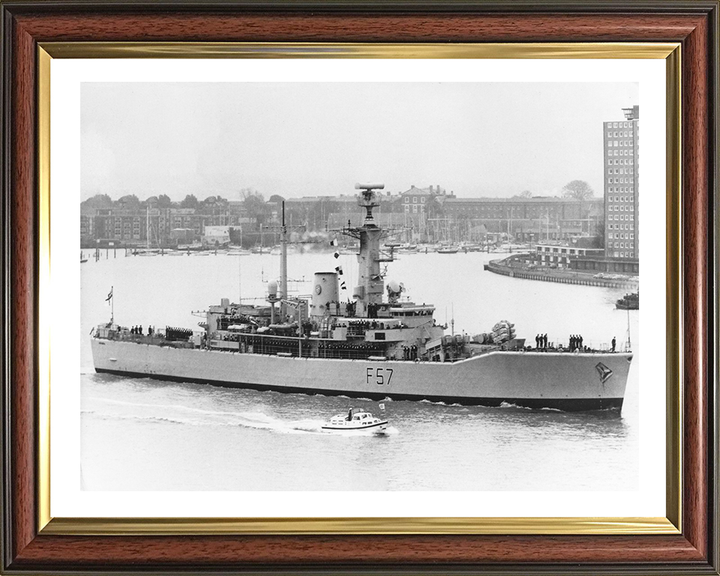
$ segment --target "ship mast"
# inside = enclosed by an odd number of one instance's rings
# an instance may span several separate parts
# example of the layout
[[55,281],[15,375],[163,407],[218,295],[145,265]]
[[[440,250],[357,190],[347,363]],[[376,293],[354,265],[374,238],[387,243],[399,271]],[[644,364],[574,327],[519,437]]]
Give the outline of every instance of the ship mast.
[[285,300],[289,298],[288,291],[287,268],[287,228],[285,218],[285,202],[283,199],[282,204],[281,239],[281,287],[282,300],[280,306],[280,311],[282,322],[284,322],[286,317],[286,305]]
[[367,317],[372,315],[377,306],[382,304],[384,288],[383,276],[380,270],[380,263],[392,261],[392,254],[387,258],[382,258],[380,250],[380,240],[388,235],[388,231],[380,228],[375,222],[372,212],[374,208],[380,205],[376,190],[384,189],[384,184],[356,184],[355,188],[361,191],[358,197],[358,204],[366,210],[365,218],[362,226],[353,228],[349,227],[342,230],[344,234],[351,236],[360,240],[360,250],[358,255],[359,271],[359,284],[354,288],[353,296],[356,301],[356,317]]

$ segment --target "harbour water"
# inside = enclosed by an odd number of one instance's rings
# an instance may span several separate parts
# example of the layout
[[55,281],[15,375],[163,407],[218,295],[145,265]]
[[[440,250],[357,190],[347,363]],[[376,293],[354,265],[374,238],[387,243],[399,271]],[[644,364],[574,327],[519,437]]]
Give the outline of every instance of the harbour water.
[[[377,402],[346,398],[251,391],[96,374],[93,369],[88,334],[94,325],[109,320],[110,308],[104,299],[113,286],[115,320],[123,325],[196,327],[201,318],[191,315],[224,298],[263,298],[267,281],[277,279],[280,256],[207,254],[201,255],[128,256],[111,250],[81,265],[81,449],[83,489],[90,490],[326,490],[330,491],[431,490],[465,491],[581,490],[606,491],[635,489],[638,482],[638,390],[639,354],[633,359],[623,411],[568,413],[551,410],[529,410],[507,405],[496,408],[471,407],[424,402],[384,402],[391,429],[387,436],[323,434],[319,426],[331,416],[352,406],[380,414]],[[480,253],[435,254],[405,254],[389,266],[387,279],[403,282],[411,300],[436,304],[435,318],[457,333],[488,332],[498,320],[508,319],[531,346],[537,333],[547,333],[549,342],[567,342],[570,334],[582,334],[586,346],[607,347],[614,336],[621,347],[627,339],[628,322],[635,352],[638,347],[638,312],[615,310],[614,301],[624,294],[621,290],[540,282],[505,277],[483,270],[483,263],[503,256]],[[312,273],[342,267],[348,298],[356,282],[357,266],[355,256],[320,252],[289,256],[290,291],[310,295]]]

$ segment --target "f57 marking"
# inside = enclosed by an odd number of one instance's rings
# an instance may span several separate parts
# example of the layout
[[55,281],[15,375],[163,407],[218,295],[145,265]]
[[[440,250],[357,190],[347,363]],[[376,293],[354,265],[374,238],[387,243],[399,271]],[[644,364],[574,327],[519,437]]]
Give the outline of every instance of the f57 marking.
[[376,367],[366,367],[366,384],[374,383],[380,386],[387,385],[389,386],[395,369],[390,368]]

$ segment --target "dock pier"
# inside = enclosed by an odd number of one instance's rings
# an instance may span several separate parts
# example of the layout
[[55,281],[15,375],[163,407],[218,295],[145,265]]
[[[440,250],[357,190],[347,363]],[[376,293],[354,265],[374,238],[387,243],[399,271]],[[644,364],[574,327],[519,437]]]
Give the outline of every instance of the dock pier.
[[493,273],[515,278],[569,284],[600,287],[627,289],[633,289],[637,288],[637,279],[630,279],[626,280],[620,279],[596,278],[591,275],[579,272],[571,271],[549,269],[543,270],[514,267],[503,264],[504,260],[487,262],[483,268]]

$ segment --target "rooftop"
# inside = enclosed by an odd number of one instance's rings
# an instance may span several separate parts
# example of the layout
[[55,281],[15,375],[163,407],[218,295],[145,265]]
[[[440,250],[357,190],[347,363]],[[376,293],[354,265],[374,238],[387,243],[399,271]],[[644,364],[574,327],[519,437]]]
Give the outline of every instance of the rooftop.
[[534,203],[538,204],[547,203],[558,203],[603,202],[603,197],[592,197],[585,200],[581,200],[573,198],[555,197],[533,197],[529,198],[523,197],[499,198],[488,197],[478,198],[464,198],[452,197],[445,199],[445,204],[479,203],[477,204],[488,203]]

